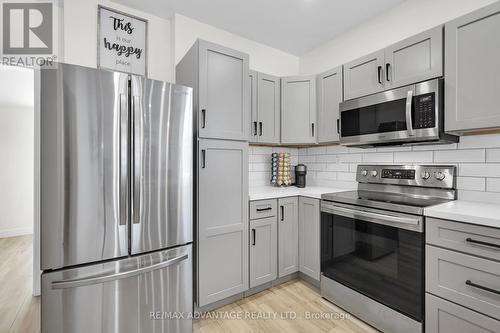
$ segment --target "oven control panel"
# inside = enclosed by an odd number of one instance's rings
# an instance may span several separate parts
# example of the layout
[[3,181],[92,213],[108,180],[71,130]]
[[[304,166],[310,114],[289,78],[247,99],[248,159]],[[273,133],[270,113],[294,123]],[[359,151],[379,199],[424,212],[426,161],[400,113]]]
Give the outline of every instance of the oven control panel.
[[455,188],[456,182],[456,166],[436,166],[414,165],[395,165],[391,166],[383,165],[359,165],[356,178],[359,183],[390,184],[426,187],[445,188]]
[[382,178],[391,179],[409,179],[414,180],[415,178],[415,170],[413,169],[382,169]]

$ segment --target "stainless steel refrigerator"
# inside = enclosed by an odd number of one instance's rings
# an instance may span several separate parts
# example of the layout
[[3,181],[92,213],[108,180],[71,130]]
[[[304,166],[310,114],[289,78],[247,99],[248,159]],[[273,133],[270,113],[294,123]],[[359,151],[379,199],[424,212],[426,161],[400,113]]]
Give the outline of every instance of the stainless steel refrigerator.
[[193,142],[192,89],[185,87],[115,72],[61,64],[54,69],[42,69],[40,74],[41,242],[42,296],[41,308],[42,333],[65,333],[192,332],[192,325],[189,314],[192,309]]

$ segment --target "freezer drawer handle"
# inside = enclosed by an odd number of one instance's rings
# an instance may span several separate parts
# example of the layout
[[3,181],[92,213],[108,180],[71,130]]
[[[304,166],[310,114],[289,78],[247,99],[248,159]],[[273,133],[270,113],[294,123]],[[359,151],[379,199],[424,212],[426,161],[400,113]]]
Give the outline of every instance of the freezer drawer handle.
[[189,254],[187,253],[178,257],[162,262],[146,267],[141,268],[134,270],[123,272],[118,273],[110,275],[100,276],[91,276],[86,278],[70,280],[56,281],[52,282],[52,289],[62,289],[73,288],[96,284],[123,279],[143,274],[168,267],[183,261],[188,258]]

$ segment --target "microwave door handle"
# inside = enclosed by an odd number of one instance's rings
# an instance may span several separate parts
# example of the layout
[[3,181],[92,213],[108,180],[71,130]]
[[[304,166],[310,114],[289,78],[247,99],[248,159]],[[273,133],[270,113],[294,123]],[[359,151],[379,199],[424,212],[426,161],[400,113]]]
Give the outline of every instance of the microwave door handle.
[[411,136],[415,136],[412,121],[412,112],[413,90],[409,90],[407,94],[406,103],[406,120],[408,135]]

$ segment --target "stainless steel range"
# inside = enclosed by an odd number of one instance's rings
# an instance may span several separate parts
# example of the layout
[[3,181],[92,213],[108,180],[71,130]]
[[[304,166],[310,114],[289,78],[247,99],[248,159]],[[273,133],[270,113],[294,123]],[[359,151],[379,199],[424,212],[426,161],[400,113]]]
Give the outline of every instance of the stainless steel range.
[[322,296],[384,332],[422,332],[424,313],[424,229],[425,219],[423,215],[424,208],[456,199],[456,171],[454,166],[359,165],[357,171],[358,190],[322,195],[321,207],[321,292]]

